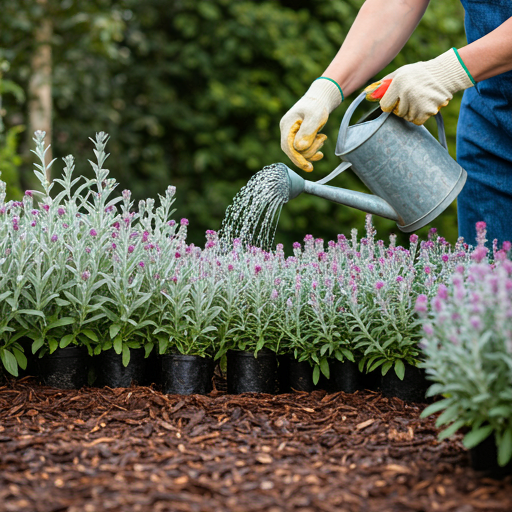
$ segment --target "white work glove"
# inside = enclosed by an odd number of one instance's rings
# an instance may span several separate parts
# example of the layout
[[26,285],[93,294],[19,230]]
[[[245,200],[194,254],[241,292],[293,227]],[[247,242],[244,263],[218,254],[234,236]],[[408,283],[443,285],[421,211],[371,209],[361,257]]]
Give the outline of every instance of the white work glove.
[[343,95],[339,86],[330,79],[321,78],[314,81],[306,93],[285,115],[280,121],[281,139],[281,148],[298,167],[307,172],[313,171],[312,163],[323,158],[323,153],[319,151],[328,136],[318,133],[326,123],[329,115],[343,100]]
[[422,125],[430,117],[438,113],[441,108],[447,105],[455,93],[473,86],[475,83],[454,47],[436,58],[428,61],[406,65],[400,68],[380,81],[370,85],[365,90],[367,94],[366,98],[371,101],[380,101],[380,106],[383,111],[393,113],[417,125]]

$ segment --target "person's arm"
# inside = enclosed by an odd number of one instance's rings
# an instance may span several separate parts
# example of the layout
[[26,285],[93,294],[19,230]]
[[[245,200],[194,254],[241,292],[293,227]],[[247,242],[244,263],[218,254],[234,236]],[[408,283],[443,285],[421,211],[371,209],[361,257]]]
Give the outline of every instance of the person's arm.
[[459,49],[459,54],[475,81],[478,82],[505,72],[512,69],[512,18],[510,18],[493,31],[483,37],[464,47]]
[[339,51],[322,76],[334,79],[341,87],[345,96],[350,95],[364,84],[393,60],[408,40],[420,21],[429,3],[429,0],[367,0],[361,8],[350,30]]
[[324,156],[319,150],[327,137],[318,133],[327,121],[329,114],[343,101],[344,95],[349,95],[362,85],[390,62],[405,44],[416,27],[428,6],[429,0],[366,0],[359,12],[341,48],[323,75],[323,79],[316,80],[305,94],[281,120],[281,146],[283,150],[297,166],[310,173],[313,169],[312,162],[319,160]]

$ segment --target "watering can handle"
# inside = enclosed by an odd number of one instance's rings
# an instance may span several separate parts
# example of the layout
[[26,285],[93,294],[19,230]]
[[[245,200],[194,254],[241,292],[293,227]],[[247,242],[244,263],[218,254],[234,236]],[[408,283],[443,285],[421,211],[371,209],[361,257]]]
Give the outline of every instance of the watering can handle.
[[[351,104],[348,108],[342,120],[339,133],[339,138],[340,148],[346,147],[345,145],[348,129],[352,116],[356,109],[366,97],[366,93],[362,92]],[[441,145],[447,150],[448,149],[443,118],[440,112],[435,115],[438,131],[438,139]],[[381,117],[384,116],[388,117],[391,113],[384,112]]]

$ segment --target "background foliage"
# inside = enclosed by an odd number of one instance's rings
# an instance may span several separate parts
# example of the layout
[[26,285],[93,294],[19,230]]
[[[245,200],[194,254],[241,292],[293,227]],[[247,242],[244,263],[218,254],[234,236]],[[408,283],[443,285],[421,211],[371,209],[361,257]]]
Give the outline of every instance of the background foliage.
[[[111,134],[109,167],[123,188],[131,188],[135,199],[154,197],[169,184],[177,185],[177,212],[190,219],[189,241],[202,243],[205,229],[219,229],[224,212],[234,195],[259,168],[279,160],[289,164],[279,145],[279,120],[324,70],[340,46],[363,2],[359,0],[263,0],[259,1],[205,0],[144,0],[3,0],[0,21],[0,60],[10,65],[2,78],[26,91],[34,45],[33,33],[43,17],[50,16],[54,24],[53,48],[54,156],[76,155],[78,172],[88,175],[87,156],[92,146],[87,138],[101,129]],[[401,53],[380,76],[404,64],[433,58],[453,46],[464,46],[463,11],[458,0],[433,0],[416,32]],[[326,239],[364,224],[364,213],[303,195],[285,206],[276,239],[288,245],[308,232]],[[12,157],[13,138],[2,137],[0,155],[11,154],[9,165],[18,168],[17,179],[8,178],[10,198],[17,198],[22,188],[31,186],[30,134],[26,131],[18,135],[20,160]],[[320,179],[340,162],[333,152],[342,115],[350,102],[350,97],[331,117],[325,131],[329,136],[323,161],[317,164],[313,179]],[[6,130],[27,124],[27,101],[4,89],[2,115]],[[443,110],[451,152],[455,157],[455,135],[460,95]],[[452,242],[456,239],[456,215],[454,205],[435,223],[442,235]],[[333,184],[359,190],[364,186],[347,170]],[[399,231],[391,220],[374,219],[380,236]],[[406,241],[399,233],[399,243]]]

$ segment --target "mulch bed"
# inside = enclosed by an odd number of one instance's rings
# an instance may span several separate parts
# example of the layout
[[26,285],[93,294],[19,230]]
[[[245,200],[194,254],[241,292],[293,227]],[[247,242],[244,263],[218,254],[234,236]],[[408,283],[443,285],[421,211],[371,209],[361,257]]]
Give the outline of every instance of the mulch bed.
[[37,385],[35,380],[28,378],[0,387],[0,511],[33,512],[166,511],[301,512],[420,511],[481,512],[512,511],[512,477],[496,481],[472,470],[459,437],[438,443],[433,419],[419,419],[423,406],[381,397],[379,393],[365,392],[328,394],[324,391],[278,395],[229,395],[217,389],[208,396],[168,396],[148,387],[114,389],[85,388],[78,391],[64,391]]

